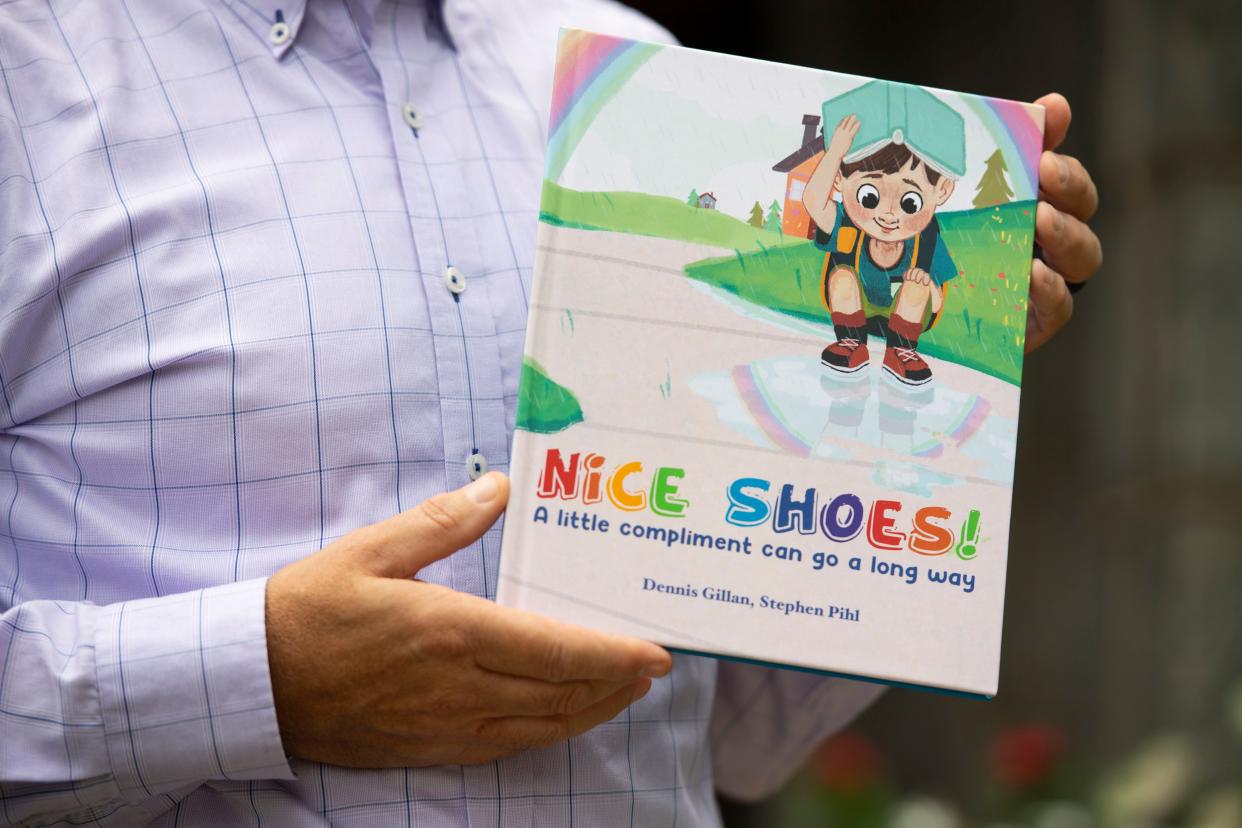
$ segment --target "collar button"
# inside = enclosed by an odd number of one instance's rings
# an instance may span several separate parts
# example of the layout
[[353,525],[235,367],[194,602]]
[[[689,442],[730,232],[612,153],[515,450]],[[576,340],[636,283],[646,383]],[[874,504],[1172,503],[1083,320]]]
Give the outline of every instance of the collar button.
[[288,24],[282,21],[278,21],[272,25],[268,33],[268,38],[271,44],[277,46],[283,45],[290,39],[292,32]]

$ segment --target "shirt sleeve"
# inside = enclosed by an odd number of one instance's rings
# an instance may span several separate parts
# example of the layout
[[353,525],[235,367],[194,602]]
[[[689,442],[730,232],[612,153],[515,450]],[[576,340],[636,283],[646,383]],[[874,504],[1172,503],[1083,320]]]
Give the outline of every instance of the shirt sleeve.
[[716,695],[710,726],[713,766],[717,791],[735,799],[753,801],[772,795],[795,773],[821,741],[847,725],[884,691],[884,685],[734,662],[720,662]]
[[16,605],[0,618],[0,824],[63,820],[90,823],[122,807],[148,803],[163,811],[171,800],[208,780],[293,778],[279,736],[267,662],[264,609],[266,578],[158,598],[129,601],[102,607],[87,603],[32,601]]
[[852,222],[844,211],[843,203],[838,201],[835,206],[836,212],[836,218],[832,232],[826,232],[816,225],[814,242],[821,250],[830,251],[833,238],[842,227],[854,227]]

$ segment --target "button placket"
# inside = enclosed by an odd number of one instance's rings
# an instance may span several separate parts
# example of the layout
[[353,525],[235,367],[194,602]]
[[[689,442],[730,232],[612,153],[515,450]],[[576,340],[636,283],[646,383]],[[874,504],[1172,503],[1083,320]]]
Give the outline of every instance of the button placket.
[[[435,338],[452,336],[458,340],[464,372],[464,411],[448,417],[444,423],[446,444],[456,443],[454,454],[464,460],[467,479],[474,481],[488,473],[490,463],[478,444],[482,436],[477,432],[475,419],[478,415],[474,398],[479,391],[471,374],[470,340],[466,332],[466,321],[469,317],[462,298],[468,285],[467,275],[451,263],[450,250],[453,240],[440,218],[439,232],[425,238],[417,238],[421,225],[416,225],[416,242],[425,258],[440,258],[439,281],[452,299],[447,314],[435,308],[440,303],[433,299],[429,309]],[[401,182],[407,193],[407,203],[431,203],[439,211],[444,206],[436,196],[434,182],[420,143],[421,130],[428,127],[430,120],[424,117],[422,107],[411,99],[407,82],[405,95],[396,99],[401,125],[411,131],[399,137],[399,147],[408,147],[416,163],[423,167],[422,174]],[[465,437],[468,450],[462,455],[461,435]],[[462,435],[452,433],[464,427],[466,433]],[[421,192],[410,185],[426,188]],[[448,345],[445,339],[438,348]],[[449,357],[444,364],[455,361]]]

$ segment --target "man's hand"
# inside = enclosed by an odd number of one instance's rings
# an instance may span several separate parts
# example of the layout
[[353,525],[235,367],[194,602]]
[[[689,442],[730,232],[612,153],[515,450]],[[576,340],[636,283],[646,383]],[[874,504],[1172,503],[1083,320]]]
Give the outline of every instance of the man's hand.
[[860,128],[860,123],[856,116],[848,115],[840,121],[834,130],[826,148],[826,154],[839,160],[847,154]]
[[412,579],[422,568],[473,542],[497,519],[507,501],[508,481],[502,474],[491,473],[461,490],[440,495],[386,521],[356,530],[316,554],[281,569],[269,581],[266,600],[268,651],[277,714],[285,750],[294,756],[334,764],[368,767],[482,763],[529,748],[558,743],[612,718],[650,689],[650,678],[667,674],[671,656],[659,646],[635,639],[604,634],[500,606],[484,599]]
[[1103,257],[1100,241],[1087,224],[1098,207],[1098,194],[1089,174],[1077,159],[1053,152],[1064,140],[1071,121],[1071,110],[1065,98],[1054,92],[1035,101],[1046,108],[1045,147],[1039,166],[1040,201],[1037,208],[1035,240],[1043,250],[1044,259],[1033,261],[1030,284],[1030,297],[1025,350],[1029,353],[1048,341],[1069,320],[1073,310],[1073,300],[1066,283],[1084,283],[1102,267]]

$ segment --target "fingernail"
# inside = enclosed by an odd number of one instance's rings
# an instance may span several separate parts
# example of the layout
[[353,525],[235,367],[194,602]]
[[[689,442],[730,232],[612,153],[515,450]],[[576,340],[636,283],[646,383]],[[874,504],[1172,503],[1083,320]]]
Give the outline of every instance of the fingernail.
[[1059,155],[1053,155],[1057,163],[1061,186],[1064,188],[1068,185],[1070,174],[1069,166],[1065,158]]
[[667,674],[668,668],[666,664],[662,662],[657,662],[646,665],[640,673],[640,677],[653,678],[658,678]]
[[485,504],[491,501],[497,496],[498,486],[494,474],[487,474],[465,487],[464,492],[472,501],[478,504]]

